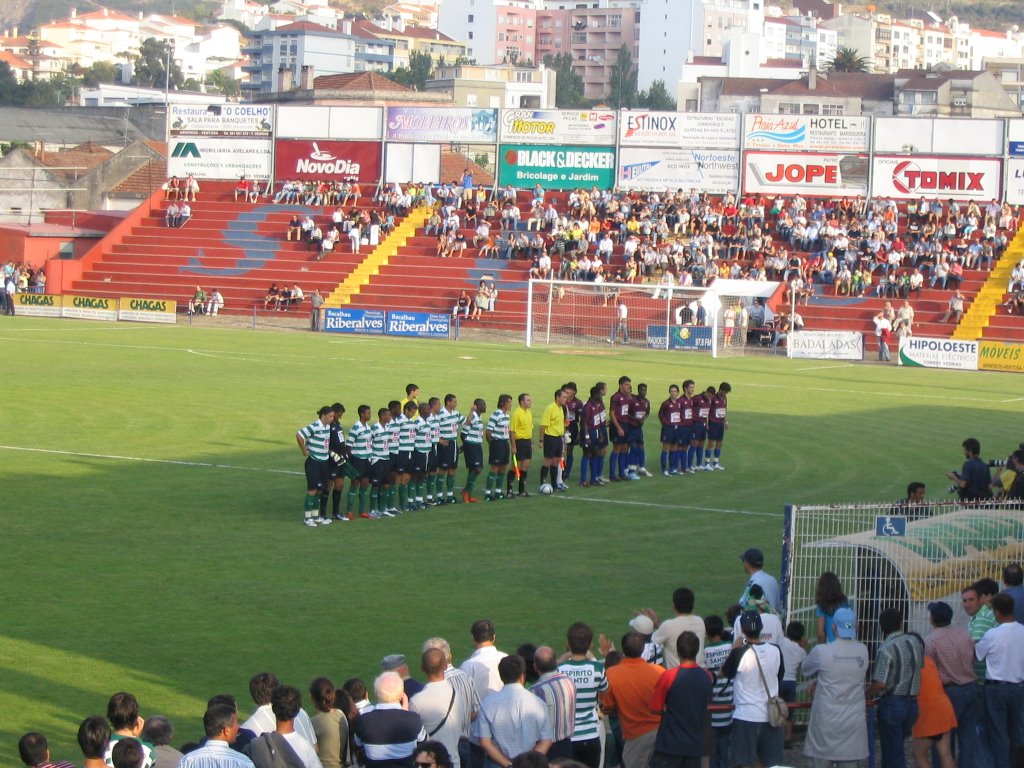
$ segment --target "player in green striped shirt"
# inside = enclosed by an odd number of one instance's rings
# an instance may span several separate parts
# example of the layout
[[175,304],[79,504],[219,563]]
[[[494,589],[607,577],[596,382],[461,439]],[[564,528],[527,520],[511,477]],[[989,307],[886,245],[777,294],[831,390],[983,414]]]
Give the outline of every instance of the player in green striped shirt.
[[413,508],[418,509],[426,509],[425,496],[424,497],[426,485],[425,478],[427,473],[430,455],[433,449],[433,425],[428,420],[430,413],[430,407],[426,402],[418,407],[419,416],[415,421],[416,426],[415,435],[415,446],[412,459],[412,480],[415,487],[415,500]]
[[415,438],[417,427],[416,422],[418,405],[411,401],[402,406],[402,413],[398,420],[398,452],[394,467],[397,476],[399,509],[403,511],[408,511],[410,507],[410,493],[416,490],[410,486],[410,480],[413,469],[413,457],[415,449]]
[[426,420],[431,425],[431,449],[428,460],[426,483],[426,504],[430,506],[442,503],[438,481],[438,449],[440,442],[440,420],[441,400],[435,396],[428,399],[429,415]]
[[360,405],[358,409],[358,422],[349,430],[348,443],[351,453],[350,462],[358,475],[350,484],[347,500],[347,512],[352,512],[355,505],[356,496],[358,492],[358,508],[359,516],[367,519],[371,517],[366,507],[369,484],[369,464],[372,453],[372,429],[370,423],[371,409],[369,405]]
[[483,399],[477,398],[460,429],[463,443],[463,454],[467,472],[467,481],[462,493],[464,503],[476,503],[480,500],[472,496],[475,483],[482,471],[483,465],[483,434],[485,425],[482,415],[486,412],[487,406]]
[[[309,425],[298,430],[296,434],[296,441],[302,453],[306,457],[305,472],[307,483],[307,491],[304,502],[304,524],[308,527],[316,527],[321,495],[326,492],[331,482],[329,463],[331,424],[334,419],[334,413],[330,406],[323,406],[318,412],[318,419]],[[320,520],[322,525],[330,524],[332,520],[324,515]]]
[[[447,394],[444,399],[444,406],[437,416],[439,431],[438,460],[438,467],[439,471],[436,492],[439,496],[443,495],[443,503],[455,503],[455,477],[457,470],[457,439],[460,428],[465,419],[457,410],[457,397],[453,394]],[[445,486],[442,492],[442,482]]]
[[391,436],[388,426],[391,416],[389,408],[381,408],[378,412],[378,422],[371,427],[371,453],[369,474],[370,478],[370,515],[375,518],[395,516],[390,509],[390,501],[392,497],[390,446]]
[[504,479],[511,455],[510,438],[510,412],[513,400],[512,396],[508,394],[501,394],[498,400],[497,409],[492,413],[485,429],[485,435],[489,448],[488,462],[490,469],[486,482],[485,495],[485,500],[499,500],[503,498],[502,489],[504,485]]

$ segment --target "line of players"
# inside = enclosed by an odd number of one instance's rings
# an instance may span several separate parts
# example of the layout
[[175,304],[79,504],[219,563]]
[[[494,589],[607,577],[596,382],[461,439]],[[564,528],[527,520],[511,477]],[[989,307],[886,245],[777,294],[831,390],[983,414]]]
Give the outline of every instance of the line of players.
[[[463,503],[476,503],[476,484],[484,469],[484,442],[488,450],[484,500],[491,501],[530,496],[525,486],[533,452],[532,400],[528,394],[519,395],[519,409],[512,415],[512,395],[500,394],[496,408],[485,421],[486,401],[477,398],[466,415],[459,413],[455,394],[418,403],[418,386],[409,384],[406,398],[379,409],[374,422],[370,405],[358,406],[358,419],[346,435],[341,423],[346,408],[340,403],[320,408],[317,420],[296,432],[296,440],[305,458],[306,490],[303,523],[309,527],[362,518],[392,517],[401,512],[457,502],[455,490],[460,437],[467,478],[461,494]],[[645,383],[633,395],[631,378],[623,376],[605,408],[606,383],[594,384],[585,403],[578,398],[574,381],[559,388],[544,412],[540,432],[544,458],[540,481],[544,492],[565,492],[574,464],[574,447],[581,446],[580,486],[588,487],[651,476],[645,467],[644,426],[651,411]],[[695,383],[687,379],[681,388],[673,383],[658,413],[661,429],[661,468],[664,476],[718,469],[727,418],[728,382],[694,395]],[[608,445],[612,445],[608,481],[604,477],[604,461]],[[344,515],[341,510],[345,476],[350,480]]]

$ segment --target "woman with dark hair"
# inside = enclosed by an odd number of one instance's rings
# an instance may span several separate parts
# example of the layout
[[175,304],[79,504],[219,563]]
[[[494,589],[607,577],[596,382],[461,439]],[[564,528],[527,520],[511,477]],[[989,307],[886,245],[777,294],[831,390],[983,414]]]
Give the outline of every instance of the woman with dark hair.
[[537,648],[537,646],[531,643],[524,643],[517,649],[516,654],[523,658],[526,663],[526,687],[529,688],[539,677],[534,665],[534,659]]
[[317,711],[311,720],[318,742],[317,747],[320,760],[324,768],[346,768],[350,765],[349,712],[352,708],[350,696],[343,690],[336,689],[332,681],[325,677],[317,677],[310,685],[310,694]]
[[824,572],[819,578],[815,591],[815,614],[817,621],[816,639],[818,643],[832,643],[835,639],[833,615],[837,609],[843,607],[850,607],[846,596],[837,575],[831,572]]
[[414,759],[416,768],[452,768],[451,758],[447,749],[441,742],[429,740],[423,742],[417,746],[414,755]]

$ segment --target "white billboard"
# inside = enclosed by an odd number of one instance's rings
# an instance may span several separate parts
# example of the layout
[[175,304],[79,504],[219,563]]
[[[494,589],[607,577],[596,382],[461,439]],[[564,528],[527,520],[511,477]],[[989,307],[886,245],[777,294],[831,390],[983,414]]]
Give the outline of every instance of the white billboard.
[[900,338],[898,364],[904,366],[946,368],[964,370],[978,370],[978,355],[979,341],[964,341],[945,338],[935,338],[912,336]]
[[502,142],[536,144],[609,145],[615,145],[617,120],[614,111],[602,110],[581,111],[571,110],[541,110],[503,109],[500,117]]
[[913,155],[915,156],[877,156],[873,158],[871,192],[873,197],[904,199],[913,199],[922,197],[947,199],[988,201],[1001,198],[1001,160],[992,158],[959,158]]
[[802,331],[789,334],[787,340],[791,356],[797,358],[841,360],[862,360],[864,352],[864,338],[862,333],[854,331],[849,332],[833,331]]
[[750,193],[806,194],[848,197],[866,196],[868,183],[868,161],[866,157],[852,154],[826,154],[759,152],[747,152],[744,160],[743,191]]
[[658,146],[678,148],[715,149],[739,149],[739,115],[732,113],[687,113],[646,111],[640,112],[623,110],[619,124],[620,144],[624,146]]
[[255,179],[265,179],[271,176],[273,143],[272,139],[240,139],[186,137],[169,142],[168,174],[182,177],[192,174],[198,178],[221,179],[234,179],[243,175]]
[[306,106],[282,106],[278,108],[277,125],[277,138],[293,138],[316,139],[326,138],[348,140],[381,140],[383,126],[383,109],[379,107],[328,107]]
[[874,151],[880,153],[903,152],[915,153],[962,154],[965,150],[964,138],[970,136],[970,151],[978,155],[1001,155],[1003,151],[1004,120],[998,119],[969,119],[918,117],[877,117],[874,121]]
[[171,138],[182,136],[209,137],[271,137],[274,123],[274,106],[254,104],[235,104],[193,105],[171,104],[169,108],[168,121],[168,134]]
[[868,131],[869,119],[865,117],[850,117],[750,114],[744,116],[743,145],[746,149],[857,153],[866,152],[868,148]]
[[1007,124],[1008,154],[1015,156],[1024,156],[1024,119],[1008,119]]
[[1006,172],[1006,184],[1005,201],[1012,205],[1024,205],[1024,158],[1012,158],[1007,161]]
[[616,187],[624,189],[669,190],[674,191],[681,188],[687,191],[692,188],[716,194],[736,191],[738,182],[739,152],[732,150],[698,150],[624,147],[620,149]]

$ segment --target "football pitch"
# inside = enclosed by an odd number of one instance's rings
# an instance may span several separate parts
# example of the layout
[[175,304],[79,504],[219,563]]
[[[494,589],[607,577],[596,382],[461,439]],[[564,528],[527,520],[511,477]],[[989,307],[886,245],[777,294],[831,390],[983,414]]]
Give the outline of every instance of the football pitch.
[[[243,714],[251,710],[246,681],[266,669],[304,691],[317,675],[372,680],[382,655],[404,652],[415,672],[423,639],[439,634],[450,639],[458,663],[470,653],[469,624],[484,616],[496,622],[498,647],[511,652],[523,641],[562,647],[567,625],[581,619],[618,642],[634,609],[648,607],[670,616],[672,590],[684,584],[696,590],[698,614],[723,613],[745,584],[738,554],[752,545],[765,550],[767,570],[778,574],[784,504],[900,499],[909,480],[925,481],[929,498],[945,498],[945,471],[960,468],[964,437],[979,437],[985,458],[1003,458],[1024,439],[1024,386],[1011,374],[965,373],[754,356],[725,358],[618,348],[533,349],[497,343],[420,341],[176,326],[172,328],[5,317],[0,448],[4,604],[0,629],[0,765],[18,765],[16,741],[28,729],[46,732],[55,759],[81,760],[74,736],[81,718],[104,711],[111,692],[134,691],[145,715],[166,714],[176,723],[175,744],[199,737],[206,698],[222,691],[236,695]],[[699,389],[728,380],[733,389],[721,471],[669,478],[660,477],[657,419],[646,429],[648,480],[579,489],[577,465],[570,491],[558,496],[436,508],[379,521],[360,520],[312,529],[301,525],[304,478],[294,431],[314,420],[317,407],[341,400],[350,427],[358,405],[384,406],[415,381],[423,398],[456,393],[463,413],[477,396],[493,408],[499,394],[532,393],[536,422],[559,384],[576,380],[582,396],[596,380],[614,383],[623,374],[647,384],[655,412],[671,384],[693,377]],[[538,460],[529,487],[536,494]]]

